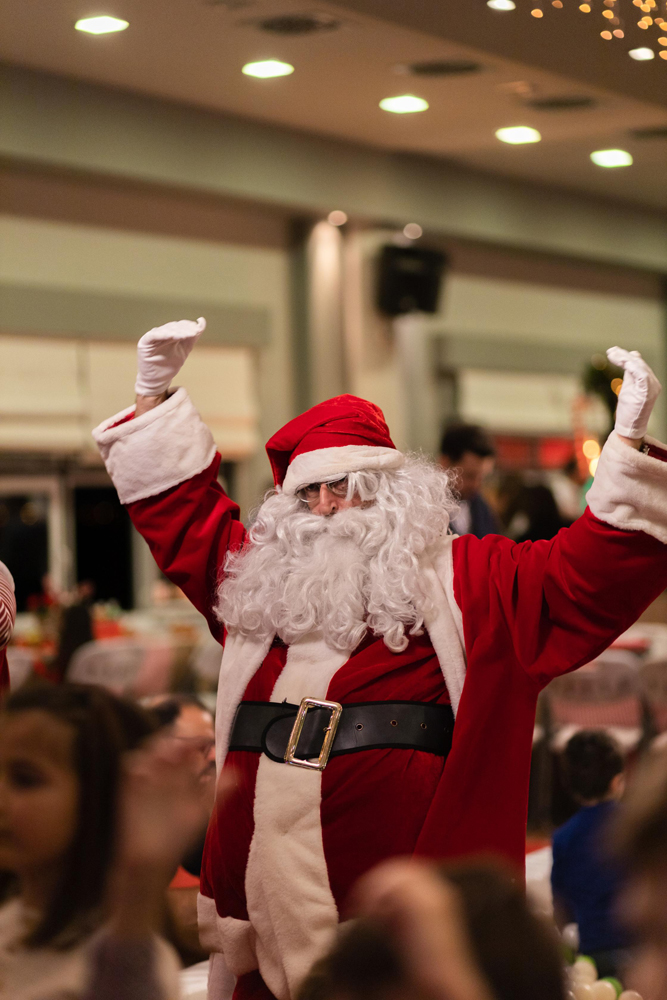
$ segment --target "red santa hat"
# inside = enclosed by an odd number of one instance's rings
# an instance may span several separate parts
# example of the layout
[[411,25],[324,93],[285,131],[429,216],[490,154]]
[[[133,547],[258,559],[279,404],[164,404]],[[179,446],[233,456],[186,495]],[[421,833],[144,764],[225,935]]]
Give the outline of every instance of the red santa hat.
[[342,395],[316,405],[287,424],[268,441],[266,447],[276,486],[281,486],[284,493],[293,494],[302,486],[315,482],[330,481],[350,473],[370,469],[398,468],[405,458],[392,441],[382,411],[375,404],[351,395]]

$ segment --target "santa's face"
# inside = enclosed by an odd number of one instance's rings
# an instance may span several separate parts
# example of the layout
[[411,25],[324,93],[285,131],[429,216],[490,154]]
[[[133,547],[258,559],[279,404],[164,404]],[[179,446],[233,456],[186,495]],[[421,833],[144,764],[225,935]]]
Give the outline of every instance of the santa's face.
[[361,499],[355,492],[350,498],[348,495],[350,491],[348,477],[346,476],[332,482],[317,482],[306,485],[297,490],[297,496],[307,507],[311,513],[321,516],[329,517],[338,511],[342,511],[355,507],[364,506]]

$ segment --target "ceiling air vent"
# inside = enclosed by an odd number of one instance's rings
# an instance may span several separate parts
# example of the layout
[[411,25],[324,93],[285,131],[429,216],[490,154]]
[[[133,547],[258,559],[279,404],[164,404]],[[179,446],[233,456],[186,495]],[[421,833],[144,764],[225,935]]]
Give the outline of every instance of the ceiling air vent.
[[634,129],[630,133],[634,138],[642,140],[659,139],[667,139],[667,126],[657,126],[657,127]]
[[281,35],[295,36],[335,30],[340,27],[341,21],[333,16],[323,13],[312,13],[303,12],[297,13],[272,16],[255,22],[256,26],[262,30],[272,34]]
[[482,64],[467,60],[430,60],[397,67],[398,71],[418,76],[430,77],[447,76],[474,73],[483,69]]
[[561,96],[545,97],[535,98],[525,102],[527,106],[533,109],[543,111],[564,111],[589,109],[595,107],[596,102],[593,98],[583,95],[563,95]]

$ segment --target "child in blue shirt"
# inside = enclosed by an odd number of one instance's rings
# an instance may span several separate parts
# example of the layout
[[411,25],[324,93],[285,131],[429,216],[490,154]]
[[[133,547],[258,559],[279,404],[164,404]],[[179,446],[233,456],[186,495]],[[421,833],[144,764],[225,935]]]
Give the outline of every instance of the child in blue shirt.
[[573,796],[583,807],[567,822],[555,831],[553,838],[553,865],[551,879],[556,917],[559,923],[576,922],[579,930],[579,951],[595,959],[600,977],[618,974],[630,942],[626,932],[616,919],[615,904],[621,885],[621,871],[606,852],[604,840],[608,826],[616,812],[625,785],[623,757],[615,741],[605,731],[583,730],[574,735],[565,748],[562,760],[565,780]]

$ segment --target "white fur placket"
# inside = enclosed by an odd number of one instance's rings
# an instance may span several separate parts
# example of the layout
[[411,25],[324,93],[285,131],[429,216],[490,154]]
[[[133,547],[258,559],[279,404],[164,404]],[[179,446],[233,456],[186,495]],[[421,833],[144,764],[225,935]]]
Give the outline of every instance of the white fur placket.
[[[269,989],[281,1000],[287,1000],[294,992],[316,959],[326,951],[332,940],[338,921],[338,912],[330,887],[323,845],[320,813],[322,773],[278,763],[262,755],[258,768],[254,810],[255,826],[246,875],[246,895],[249,917],[256,936],[255,946],[259,970]],[[333,650],[318,635],[305,638],[289,646],[286,664],[274,688],[271,700],[298,704],[306,696],[325,699],[331,679],[349,657],[349,653]]]

